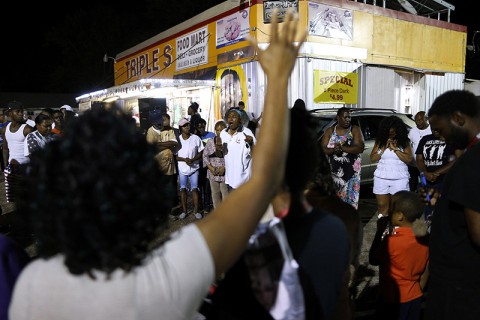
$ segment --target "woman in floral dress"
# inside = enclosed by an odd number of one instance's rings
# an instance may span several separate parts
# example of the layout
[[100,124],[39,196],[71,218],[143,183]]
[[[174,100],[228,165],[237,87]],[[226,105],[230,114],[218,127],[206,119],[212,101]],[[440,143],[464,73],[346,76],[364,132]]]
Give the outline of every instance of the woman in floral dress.
[[358,205],[360,186],[361,162],[361,154],[364,150],[364,139],[360,129],[357,125],[351,125],[351,118],[349,108],[343,107],[338,110],[336,118],[337,124],[327,129],[321,140],[321,144],[324,151],[328,158],[337,195],[340,199],[358,209]]

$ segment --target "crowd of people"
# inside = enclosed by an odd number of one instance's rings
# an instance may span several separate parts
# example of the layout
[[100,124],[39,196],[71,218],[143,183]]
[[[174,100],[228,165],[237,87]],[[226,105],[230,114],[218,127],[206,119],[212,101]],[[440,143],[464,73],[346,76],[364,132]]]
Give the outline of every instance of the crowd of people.
[[[151,125],[143,135],[128,115],[103,109],[90,110],[77,117],[71,115],[72,108],[45,109],[35,117],[33,126],[28,124],[21,102],[12,102],[1,116],[3,159],[6,199],[16,205],[16,211],[35,241],[37,256],[29,257],[21,246],[0,235],[0,319],[192,319],[200,314],[206,319],[278,319],[257,301],[244,260],[246,244],[259,222],[270,210],[282,220],[298,271],[305,307],[302,319],[353,319],[355,309],[349,286],[357,268],[363,233],[358,211],[361,174],[361,155],[366,147],[360,127],[351,123],[350,109],[343,107],[337,111],[337,123],[326,131],[320,142],[316,141],[313,121],[302,98],[288,106],[288,80],[307,32],[298,28],[296,13],[289,12],[280,27],[275,14],[272,19],[269,46],[262,50],[254,39],[250,40],[268,80],[262,114],[257,118],[247,114],[244,102],[225,111],[224,118],[215,123],[214,132],[207,131],[196,101],[190,104],[187,116],[178,122],[178,129],[172,127],[170,115],[152,112],[149,117]],[[369,263],[380,267],[377,319],[480,319],[480,275],[480,205],[477,187],[480,173],[474,169],[480,155],[480,100],[470,92],[453,90],[439,96],[427,112],[421,111],[415,115],[416,128],[408,128],[401,119],[393,115],[381,121],[370,157],[377,165],[374,175],[373,190],[377,203],[377,230],[369,251]],[[170,219],[184,219],[190,214],[187,200],[192,197],[194,221],[158,240],[159,236],[168,230]],[[181,212],[176,216],[171,209],[180,206]]]
[[[22,199],[20,189],[25,183],[24,179],[26,174],[25,166],[33,155],[52,141],[62,136],[66,126],[64,113],[61,108],[43,108],[32,121],[27,117],[25,108],[20,101],[11,101],[1,113],[2,161],[2,166],[5,179],[5,198],[12,206],[13,213],[5,214],[2,220],[0,239],[0,319],[8,319],[7,313],[15,282],[23,268],[33,260],[18,241],[19,238],[27,237],[31,240],[28,234],[28,229],[21,226],[22,221],[17,218],[17,203],[28,200]],[[74,113],[70,106],[63,106],[63,108],[69,107],[68,112]],[[14,234],[14,236],[5,236],[4,234]]]

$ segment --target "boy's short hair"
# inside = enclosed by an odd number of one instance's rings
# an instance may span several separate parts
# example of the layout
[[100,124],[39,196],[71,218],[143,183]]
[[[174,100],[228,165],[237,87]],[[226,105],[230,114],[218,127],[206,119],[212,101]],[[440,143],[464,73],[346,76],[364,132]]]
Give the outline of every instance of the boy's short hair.
[[196,120],[195,123],[195,127],[198,127],[199,124],[203,124],[206,125],[206,120],[202,118],[200,118]]
[[424,207],[425,207],[419,194],[414,192],[402,190],[394,194],[392,198],[393,206],[396,212],[402,212],[406,218],[409,222],[413,222],[421,217],[424,211]]

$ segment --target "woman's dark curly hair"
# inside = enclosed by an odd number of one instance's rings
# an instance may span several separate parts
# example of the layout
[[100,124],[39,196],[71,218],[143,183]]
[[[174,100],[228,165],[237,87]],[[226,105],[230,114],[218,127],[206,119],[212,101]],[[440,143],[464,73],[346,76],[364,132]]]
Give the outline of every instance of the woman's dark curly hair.
[[386,146],[389,138],[389,132],[390,128],[394,128],[396,133],[397,145],[405,149],[409,144],[408,133],[408,129],[406,125],[399,117],[392,115],[381,120],[377,134],[376,139],[377,144],[380,148]]
[[[333,183],[330,166],[326,157],[322,149],[315,138],[315,133],[316,123],[313,117],[305,108],[305,104],[296,103],[290,111],[290,140],[288,149],[287,162],[285,170],[285,182],[291,194],[291,203],[289,213],[286,218],[293,217],[298,213],[303,214],[303,204],[297,200],[303,199],[300,195],[304,193],[306,188],[323,188],[331,182],[331,186],[333,189]],[[318,184],[314,182],[318,179]]]
[[128,116],[104,110],[90,110],[72,120],[63,136],[48,144],[42,149],[32,155],[30,163],[27,168],[26,183],[20,191],[20,197],[25,200],[18,203],[19,213],[28,218],[38,245],[38,253],[40,257],[47,258],[59,253],[65,255],[65,263],[72,274],[88,274],[93,278],[93,270],[100,270],[110,274],[118,268],[128,271],[139,265],[149,252],[151,244],[163,229],[167,228],[171,198],[176,192],[167,186],[154,158],[155,154],[154,146],[149,144]]

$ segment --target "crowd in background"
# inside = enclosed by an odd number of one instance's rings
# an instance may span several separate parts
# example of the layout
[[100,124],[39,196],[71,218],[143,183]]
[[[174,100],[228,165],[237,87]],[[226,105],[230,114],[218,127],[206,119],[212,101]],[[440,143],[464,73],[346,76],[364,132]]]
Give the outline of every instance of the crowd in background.
[[[215,123],[214,132],[206,131],[206,121],[198,114],[199,105],[192,101],[186,116],[173,128],[168,114],[150,112],[150,128],[144,135],[126,115],[108,110],[93,110],[77,117],[69,105],[56,109],[45,108],[30,122],[21,103],[14,100],[0,115],[6,198],[31,225],[32,236],[38,248],[38,257],[28,257],[22,247],[6,237],[0,235],[0,251],[3,265],[0,274],[0,319],[6,319],[9,306],[11,319],[43,318],[54,319],[153,319],[157,318],[186,319],[201,316],[207,319],[280,319],[274,312],[263,309],[246,271],[244,252],[246,242],[269,207],[282,220],[293,256],[298,264],[298,274],[304,299],[304,313],[296,319],[353,319],[355,307],[349,289],[357,267],[363,232],[358,213],[361,171],[361,158],[365,145],[361,129],[352,123],[349,108],[339,108],[335,125],[327,129],[319,144],[314,137],[313,122],[303,100],[296,100],[294,106],[287,106],[287,83],[299,48],[306,35],[302,32],[299,43],[292,43],[297,30],[293,14],[288,14],[285,23],[288,32],[278,33],[276,17],[272,22],[271,45],[262,51],[253,40],[268,81],[261,129],[258,118],[250,118],[242,101]],[[377,203],[377,230],[369,252],[369,263],[380,266],[377,319],[480,319],[480,275],[480,204],[478,198],[479,171],[474,169],[480,158],[480,100],[471,93],[455,89],[438,96],[429,111],[415,114],[416,128],[409,128],[395,115],[382,120],[369,158],[378,164],[374,174],[373,190]],[[168,229],[168,219],[184,219],[192,213],[197,221],[172,234],[154,247],[150,246],[160,232]],[[427,292],[427,302],[424,312],[422,304]],[[193,207],[191,212],[187,201],[190,196]]]

